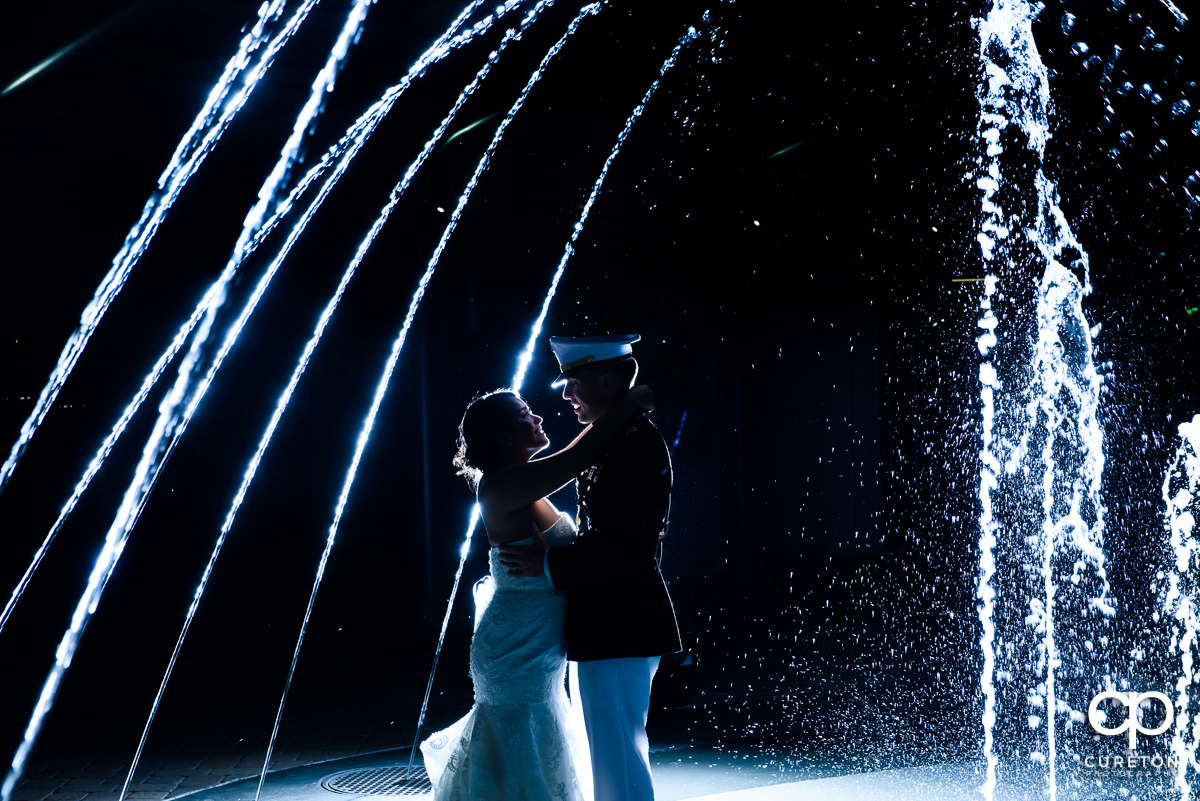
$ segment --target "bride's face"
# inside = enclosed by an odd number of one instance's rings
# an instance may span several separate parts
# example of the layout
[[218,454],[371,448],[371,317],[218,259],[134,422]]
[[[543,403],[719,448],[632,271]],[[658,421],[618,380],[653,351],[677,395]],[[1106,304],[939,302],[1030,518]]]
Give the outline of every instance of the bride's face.
[[528,405],[515,396],[511,400],[515,418],[507,439],[512,445],[513,450],[527,459],[549,446],[549,440],[540,426],[544,419],[532,413]]

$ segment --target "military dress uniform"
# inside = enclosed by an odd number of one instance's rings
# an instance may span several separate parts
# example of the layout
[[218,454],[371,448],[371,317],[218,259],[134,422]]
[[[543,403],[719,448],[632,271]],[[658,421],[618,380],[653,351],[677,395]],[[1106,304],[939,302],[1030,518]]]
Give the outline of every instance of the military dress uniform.
[[606,455],[579,475],[576,482],[578,499],[577,542],[571,546],[551,549],[548,556],[549,572],[556,587],[568,591],[569,605],[567,620],[568,658],[573,661],[664,655],[681,650],[681,642],[671,601],[660,570],[662,543],[669,508],[672,473],[668,450],[656,427],[644,416],[620,434]]
[[682,650],[675,613],[659,567],[669,506],[672,475],[669,452],[656,427],[643,416],[621,433],[605,455],[577,477],[579,535],[574,545],[548,549],[546,570],[555,587],[567,591],[567,659],[577,662],[581,698],[592,757],[596,801],[649,801],[653,796],[645,727],[651,684],[660,656]]

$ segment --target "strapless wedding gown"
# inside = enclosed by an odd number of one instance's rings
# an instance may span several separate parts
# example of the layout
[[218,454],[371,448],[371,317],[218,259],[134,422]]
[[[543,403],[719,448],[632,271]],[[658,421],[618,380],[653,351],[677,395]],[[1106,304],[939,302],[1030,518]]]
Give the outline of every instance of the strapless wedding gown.
[[[476,586],[476,625],[470,653],[470,674],[474,684],[475,704],[466,716],[422,743],[421,749],[437,801],[587,801],[592,796],[586,737],[578,704],[571,706],[563,685],[566,671],[565,594],[554,590],[546,578],[512,578],[500,564],[498,548],[490,550],[491,575]],[[549,545],[569,544],[576,532],[565,514],[543,535]],[[533,544],[531,539],[512,544]]]

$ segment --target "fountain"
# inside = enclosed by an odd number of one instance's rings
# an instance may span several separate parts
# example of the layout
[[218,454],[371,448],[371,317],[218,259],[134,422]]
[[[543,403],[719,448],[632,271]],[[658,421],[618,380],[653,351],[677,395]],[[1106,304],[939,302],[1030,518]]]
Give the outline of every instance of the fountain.
[[[1083,770],[1096,765],[1097,733],[1112,734],[1105,721],[1114,713],[1098,711],[1102,698],[1126,691],[1115,711],[1128,717],[1131,755],[1137,748],[1132,729],[1162,735],[1175,716],[1188,710],[1185,687],[1192,683],[1191,640],[1185,626],[1173,636],[1170,650],[1179,660],[1180,708],[1172,709],[1158,689],[1165,678],[1141,667],[1153,643],[1130,644],[1116,633],[1120,610],[1111,587],[1103,490],[1105,447],[1100,418],[1102,380],[1094,362],[1093,339],[1100,329],[1089,324],[1082,305],[1092,290],[1089,257],[1067,223],[1055,185],[1044,173],[1050,129],[1050,77],[1034,41],[1033,23],[1040,10],[1027,4],[998,1],[977,24],[984,75],[978,136],[984,153],[977,171],[984,215],[978,239],[987,270],[978,343],[984,421],[981,478],[979,611],[982,633],[986,777],[981,791],[990,800],[998,787],[998,731],[1010,760],[1026,752],[1049,798],[1113,783],[1112,776]],[[1160,790],[1172,767],[1182,797],[1189,797],[1196,766],[1184,759],[1179,726],[1169,760],[1151,744],[1154,774],[1132,771],[1129,787],[1157,779]],[[1002,298],[1013,344],[1002,357],[992,355],[1005,333],[995,310]],[[1166,605],[1181,621],[1189,616],[1174,576]],[[1031,314],[1021,284],[1042,271]],[[1145,722],[1149,693],[1159,699],[1159,724]],[[1190,503],[1187,493],[1167,499],[1168,517],[1178,519],[1178,505]],[[1002,160],[1006,149],[1015,145],[1023,149],[1020,159]],[[1127,607],[1145,605],[1145,592],[1124,602]],[[1178,557],[1175,571],[1188,573],[1188,556]],[[1076,22],[1068,13],[1061,24],[1068,33]],[[1148,688],[1131,687],[1130,681],[1151,682]],[[1171,7],[1180,25],[1187,19]],[[1016,768],[1023,782],[1030,772]],[[1018,177],[1002,174],[1011,167]]]
[[[1070,191],[1063,200],[1049,174],[1060,172],[1045,163],[1054,157],[1049,138],[1053,120],[1051,77],[1041,58],[1036,28],[1051,12],[1041,10],[1041,17],[1027,3],[1000,2],[975,22],[983,83],[979,89],[980,123],[976,132],[981,156],[971,176],[983,198],[984,214],[976,238],[985,277],[978,285],[978,382],[982,395],[982,478],[978,496],[979,575],[972,580],[979,601],[982,679],[980,684],[984,765],[978,781],[988,799],[1011,792],[1014,783],[1052,798],[1088,793],[1091,787],[1116,785],[1100,767],[1085,772],[1080,766],[1093,756],[1110,760],[1109,752],[1100,748],[1123,737],[1099,739],[1097,725],[1117,726],[1121,719],[1120,697],[1110,697],[1107,705],[1088,707],[1101,693],[1143,693],[1168,690],[1173,701],[1171,738],[1138,741],[1140,753],[1172,759],[1170,780],[1180,797],[1189,797],[1198,737],[1192,728],[1198,695],[1190,679],[1196,645],[1194,518],[1197,470],[1193,469],[1196,454],[1195,423],[1178,426],[1183,443],[1171,464],[1159,464],[1157,479],[1163,488],[1159,514],[1167,514],[1167,533],[1163,533],[1161,552],[1142,554],[1134,568],[1122,547],[1131,541],[1121,514],[1127,503],[1114,498],[1104,480],[1123,433],[1106,410],[1106,398],[1120,392],[1123,366],[1119,335],[1111,332],[1105,314],[1089,305],[1102,293],[1094,273],[1104,274],[1072,228],[1079,213],[1070,209]],[[152,397],[157,380],[182,353],[185,359],[173,394],[162,402],[158,432],[146,441],[142,465],[126,493],[126,503],[113,524],[108,545],[97,563],[89,589],[80,597],[33,721],[27,728],[2,797],[9,798],[37,739],[42,717],[49,711],[88,619],[103,607],[100,600],[128,544],[131,530],[149,501],[150,490],[163,480],[157,477],[194,416],[217,402],[201,402],[226,358],[238,361],[238,332],[248,326],[252,330],[260,301],[270,313],[271,298],[283,291],[267,293],[285,258],[303,260],[308,224],[326,197],[333,197],[335,183],[348,171],[359,151],[368,148],[367,136],[397,136],[384,119],[410,86],[420,92],[422,79],[451,51],[470,51],[483,66],[456,85],[457,99],[439,108],[436,126],[415,126],[423,132],[416,160],[403,170],[364,240],[340,248],[353,255],[337,283],[323,290],[322,303],[309,305],[315,309],[316,330],[304,331],[300,358],[289,378],[285,375],[262,393],[279,398],[275,406],[262,412],[267,428],[246,437],[259,444],[236,457],[240,485],[228,487],[234,504],[214,526],[220,530],[202,569],[200,586],[190,595],[186,616],[136,750],[138,756],[146,745],[155,713],[164,699],[173,666],[178,659],[210,578],[224,568],[217,564],[243,503],[252,497],[251,486],[265,460],[276,429],[286,430],[284,414],[324,336],[336,337],[336,311],[345,296],[353,304],[351,282],[361,268],[371,268],[370,251],[394,209],[418,222],[403,232],[423,255],[414,292],[395,339],[391,321],[380,323],[374,337],[391,341],[366,419],[340,425],[355,442],[352,454],[336,452],[338,465],[350,459],[329,529],[319,549],[318,568],[292,654],[284,690],[285,701],[298,665],[302,665],[301,648],[317,600],[317,592],[332,557],[333,545],[346,513],[352,514],[351,491],[365,458],[369,462],[368,438],[389,403],[385,391],[395,370],[404,370],[405,342],[414,325],[431,327],[420,335],[435,338],[446,334],[436,323],[419,323],[418,311],[427,300],[435,269],[449,246],[454,257],[446,261],[470,259],[450,240],[461,220],[477,226],[479,217],[471,218],[466,200],[487,178],[486,171],[504,171],[502,138],[552,59],[586,46],[574,44],[593,28],[621,12],[610,3],[565,10],[554,3],[508,1],[490,12],[478,3],[467,4],[432,47],[423,52],[402,82],[374,96],[373,105],[359,104],[342,135],[300,175],[304,139],[313,135],[315,115],[361,28],[370,3],[356,3],[305,107],[308,111],[291,126],[291,134],[267,182],[257,191],[258,202],[243,224],[225,273],[193,309],[184,311],[185,322],[172,328],[168,348],[149,362],[156,364],[101,445],[49,533],[35,549],[33,562],[18,581],[10,602],[0,616],[0,638],[11,615],[18,622],[22,613],[17,603],[28,586],[36,585],[34,572],[44,558],[53,559],[52,544],[60,530],[71,532],[67,520],[144,402]],[[746,4],[715,3],[713,20],[701,15],[699,9],[679,11],[671,21],[671,37],[659,38],[652,67],[641,75],[638,92],[653,78],[655,68],[661,79],[686,44],[699,51],[698,28],[708,35],[703,59],[692,55],[687,67],[694,81],[677,77],[653,103],[664,107],[659,127],[633,125],[644,116],[656,113],[650,95],[623,97],[619,102],[598,96],[596,102],[620,107],[625,129],[613,128],[587,147],[611,153],[604,165],[593,164],[586,179],[574,173],[570,179],[582,188],[601,170],[588,195],[557,215],[565,227],[551,236],[554,242],[569,240],[557,269],[544,276],[534,268],[536,288],[524,287],[519,294],[489,283],[472,291],[515,307],[525,304],[524,298],[545,296],[538,314],[522,308],[521,337],[531,321],[532,330],[517,367],[517,386],[539,357],[534,345],[548,316],[558,326],[607,327],[610,323],[595,318],[603,312],[583,306],[608,268],[586,254],[588,236],[620,239],[605,225],[602,186],[627,134],[679,138],[661,149],[662,161],[642,160],[681,182],[689,170],[677,169],[674,163],[715,165],[698,154],[707,151],[704,141],[719,142],[728,119],[715,123],[717,107],[732,100],[696,87],[714,81],[719,86],[724,41],[737,26]],[[285,19],[282,1],[264,6],[257,22],[240,44],[240,52],[189,131],[84,317],[84,324],[65,350],[52,380],[27,418],[0,475],[0,490],[13,483],[3,499],[10,504],[27,468],[16,469],[27,449],[33,459],[38,449],[37,427],[54,416],[47,414],[65,386],[70,389],[68,377],[108,308],[120,308],[114,294],[128,281],[132,264],[144,256],[153,259],[150,240],[176,202],[187,203],[186,186],[203,160],[220,158],[216,143],[227,129],[236,132],[235,117],[285,42],[292,38],[312,3]],[[624,274],[653,284],[656,291],[680,298],[679,308],[664,311],[661,303],[640,306],[640,318],[661,313],[670,319],[657,338],[672,347],[676,338],[668,330],[707,331],[703,326],[693,328],[695,316],[706,315],[711,322],[711,341],[721,359],[744,362],[738,377],[752,383],[751,371],[793,371],[799,362],[779,348],[779,366],[764,364],[764,353],[755,345],[736,342],[734,332],[747,323],[727,322],[754,307],[756,289],[742,290],[731,280],[729,288],[705,284],[703,276]],[[782,258],[774,262],[772,247],[789,254],[787,235],[798,230],[781,223],[766,207],[754,210],[736,236],[764,264],[761,274],[776,277],[795,272]],[[504,75],[510,52],[533,41],[543,42],[536,66],[519,94],[511,89],[503,103],[491,95],[489,107],[479,106],[492,72]],[[499,125],[481,157],[469,159],[475,169],[446,177],[435,172],[444,157],[465,140],[473,126],[456,119],[460,109],[470,109],[465,118]],[[1120,106],[1124,83],[1115,83],[1121,70],[1111,48],[1084,47],[1074,57],[1081,75],[1102,75],[1112,88],[1104,103]],[[793,170],[795,185],[814,192],[800,178],[810,167],[797,168],[788,159],[808,159],[807,151],[815,146],[800,136],[765,149],[763,160],[772,169]],[[504,148],[529,147],[539,151],[536,163],[549,174],[556,164],[556,156],[546,158],[559,144],[537,128],[508,136]],[[756,512],[749,492],[767,489],[761,473],[738,490],[745,499],[732,502],[733,512],[722,512],[722,520]],[[1145,94],[1154,108],[1168,108],[1180,119],[1189,119],[1190,100],[1155,94],[1161,86]],[[1088,14],[1064,12],[1054,24],[1066,35],[1086,37]],[[672,374],[664,361],[657,373],[698,395],[705,384],[721,384],[719,372],[703,373],[707,380],[695,384]],[[1168,16],[1152,25],[1160,40],[1167,40],[1163,25],[1185,26],[1183,11],[1167,2],[1156,7]],[[273,727],[258,784],[262,791],[275,737],[286,726],[284,701],[275,710]],[[1139,726],[1154,731],[1163,714],[1151,699],[1128,714],[1139,716]],[[692,209],[701,222],[679,223],[688,236],[697,239],[722,218]],[[550,309],[569,257],[582,262],[571,279],[577,283]],[[488,360],[470,363],[509,363],[515,335],[486,346],[493,349]],[[1114,134],[1113,159],[1118,162],[1141,143],[1141,131],[1135,137]],[[1153,591],[1129,591],[1144,563],[1155,563]],[[471,551],[471,525],[457,554],[460,554],[451,602]],[[250,271],[261,268],[261,281],[240,289],[233,277],[244,263]],[[785,81],[753,100],[776,110],[777,97],[788,89]],[[1142,640],[1126,629],[1141,629],[1143,618],[1169,623]],[[247,69],[255,71],[254,81],[247,81],[245,94],[229,101],[231,87]],[[292,214],[309,188],[324,180],[305,212]],[[645,201],[638,209],[647,220],[659,220],[658,202]],[[262,265],[251,257],[263,243],[278,248]],[[291,227],[282,246],[269,237],[286,220]],[[457,201],[441,192],[440,184],[464,188]],[[403,281],[372,285],[399,296]],[[525,238],[521,217],[506,217],[507,225]],[[134,756],[122,794],[131,788],[139,757]],[[687,415],[687,407],[663,410],[669,420]],[[441,239],[422,238],[422,229],[442,230]],[[747,729],[770,729],[764,720],[753,718]],[[452,610],[447,609],[439,637],[446,637]],[[690,370],[704,364],[704,356],[687,357]],[[557,91],[574,89],[569,79],[558,79]],[[434,677],[425,685],[425,704],[429,704]],[[685,184],[694,192],[703,185],[690,177]],[[971,461],[970,453],[955,454],[960,465]],[[637,180],[628,176],[615,182],[637,187]],[[1176,427],[1160,428],[1155,437],[1167,437]],[[594,202],[600,215],[599,221],[588,221]],[[704,247],[695,245],[683,253],[703,255]],[[591,66],[604,71],[605,53]],[[974,656],[964,648],[958,658],[969,662]],[[665,63],[664,42],[675,48]],[[958,399],[965,410],[972,402],[965,394]],[[680,283],[697,283],[695,290],[678,289]],[[703,491],[693,491],[690,500],[699,504]],[[1098,348],[1111,360],[1107,363],[1094,356]],[[608,308],[607,314],[618,319],[624,312]],[[834,138],[836,125],[819,133]],[[337,485],[339,477],[327,476],[324,484]],[[1103,334],[1092,321],[1106,319]],[[696,522],[678,524],[680,527],[705,528]],[[346,216],[361,221],[370,211]],[[364,471],[367,482],[379,466]],[[588,70],[575,60],[572,70]],[[725,217],[735,220],[745,207]],[[498,382],[506,377],[504,373],[486,381]],[[967,238],[960,243],[959,253],[967,249]],[[622,73],[622,83],[637,83]],[[697,338],[684,337],[694,349]],[[1176,186],[1193,186],[1180,178]],[[554,404],[549,395],[538,402]],[[808,324],[797,314],[795,324]],[[762,280],[741,275],[737,280]],[[225,304],[242,310],[236,315]],[[817,285],[818,295],[829,287]],[[1156,454],[1168,446],[1158,443]],[[541,22],[543,14],[555,22]],[[352,398],[347,405],[358,411]],[[812,306],[815,316],[820,303]]]
[[[461,34],[457,31],[480,4],[475,0],[461,12],[444,35],[416,62],[403,83],[388,90],[281,203],[274,202],[279,186],[285,182],[301,143],[351,43],[359,35],[368,3],[355,5],[266,184],[258,191],[259,202],[248,214],[232,258],[145,381],[95,458],[13,593],[2,619],[8,619],[62,524],[158,378],[194,329],[190,351],[181,365],[175,387],[160,406],[160,416],[85,591],[81,597],[0,793],[6,801],[11,797],[79,643],[161,469],[196,412],[208,388],[293,245],[368,136],[412,80],[451,49],[486,31],[496,19],[520,5],[511,0]],[[506,46],[523,34],[554,0],[541,0],[528,11],[518,30],[510,29],[474,80],[466,86],[413,165],[409,167],[350,264],[310,339],[252,458],[203,573],[146,724],[121,795],[127,793],[154,718],[221,549],[281,417],[352,276],[396,203],[470,94],[474,92]],[[545,56],[501,124],[462,193],[414,295],[379,382],[338,501],[286,681],[259,782],[260,796],[314,603],[369,436],[422,297],[469,197],[511,122],[548,65],[585,18],[598,13],[600,5],[585,6]],[[172,183],[172,193],[148,202],[145,213],[158,215],[149,226],[145,215],[134,228],[110,275],[84,315],[84,324],[70,342],[3,468],[7,480],[86,344],[98,320],[145,247],[158,222],[191,172],[176,177],[171,167],[160,180],[160,189]],[[337,167],[288,236],[200,378],[200,366],[207,361],[206,343],[236,272],[263,237],[291,207],[293,202],[335,158]],[[520,386],[556,287],[614,158],[658,85],[656,80],[626,121],[575,226],[518,367],[514,386]],[[211,98],[222,99],[230,82],[229,70],[177,150],[177,155],[212,143],[239,104],[227,104],[227,115],[214,122]],[[280,16],[281,5],[260,10],[260,21],[232,64],[244,67],[246,52],[261,48],[266,20]],[[699,35],[691,27],[659,71],[664,75],[674,64],[683,46]],[[291,34],[311,4],[293,18],[268,53]],[[456,591],[475,523],[473,516],[462,550],[463,559],[453,585]],[[249,85],[252,89],[269,57],[264,59]],[[423,704],[417,734],[426,714]]]
[[[981,486],[980,596],[984,659],[986,798],[995,792],[997,759],[993,749],[998,676],[1026,693],[1031,760],[1045,764],[1047,795],[1056,799],[1060,757],[1079,758],[1083,703],[1112,678],[1085,673],[1096,640],[1107,646],[1107,619],[1114,616],[1104,552],[1104,507],[1100,497],[1104,458],[1098,415],[1100,380],[1092,359],[1092,329],[1082,311],[1083,298],[1091,289],[1086,254],[1071,232],[1058,205],[1057,188],[1044,175],[1050,97],[1047,74],[1032,36],[1033,9],[1024,3],[997,3],[978,24],[984,69],[979,136],[983,144],[978,183],[983,192],[984,219],[978,239],[987,269],[979,343],[984,417]],[[1045,265],[1036,299],[1034,332],[1014,331],[1014,339],[1034,338],[1031,361],[989,360],[1002,332],[994,309],[1002,274],[1009,295],[1021,293],[1012,286],[1030,272],[1029,263]],[[1020,130],[1033,163],[1033,199],[1024,215],[1001,208],[998,196],[1007,180],[1001,173],[1002,138],[1010,125]],[[1008,585],[997,591],[997,549],[1007,538]],[[996,610],[996,604],[1007,600],[1014,609]],[[1083,272],[1077,276],[1063,261]]]

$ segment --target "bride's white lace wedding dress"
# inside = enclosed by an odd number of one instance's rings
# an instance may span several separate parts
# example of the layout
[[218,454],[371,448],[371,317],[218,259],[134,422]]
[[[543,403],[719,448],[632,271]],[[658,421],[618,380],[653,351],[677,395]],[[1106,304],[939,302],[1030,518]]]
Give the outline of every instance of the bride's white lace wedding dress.
[[[491,576],[476,589],[477,618],[470,654],[470,674],[474,683],[475,703],[467,715],[448,728],[434,734],[420,746],[437,801],[588,801],[591,795],[590,767],[581,713],[571,707],[565,691],[565,595],[554,590],[545,578],[512,578],[500,564],[497,548],[490,550]],[[564,513],[544,535],[549,545],[568,544],[575,536],[574,527]]]

